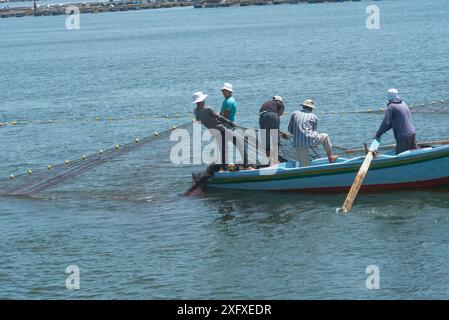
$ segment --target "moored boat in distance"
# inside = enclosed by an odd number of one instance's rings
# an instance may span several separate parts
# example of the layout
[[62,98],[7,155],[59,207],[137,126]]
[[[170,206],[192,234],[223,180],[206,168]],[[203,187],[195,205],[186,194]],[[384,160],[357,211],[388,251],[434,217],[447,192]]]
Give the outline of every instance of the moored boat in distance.
[[[313,160],[310,167],[299,167],[296,161],[290,161],[271,167],[252,170],[228,172],[219,172],[209,179],[207,186],[213,188],[284,191],[314,192],[339,191],[344,192],[349,190],[365,156],[360,156],[353,158],[340,158],[334,163],[329,164],[328,160],[324,158]],[[392,151],[375,157],[361,189],[363,191],[377,191],[393,189],[412,189],[442,185],[449,185],[449,145],[440,147],[430,147],[407,151],[397,155]]]

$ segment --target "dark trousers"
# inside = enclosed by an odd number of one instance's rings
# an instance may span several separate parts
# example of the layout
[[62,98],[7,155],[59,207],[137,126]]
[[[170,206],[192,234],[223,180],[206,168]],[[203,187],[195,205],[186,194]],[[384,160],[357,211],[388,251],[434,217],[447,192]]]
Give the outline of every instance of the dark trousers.
[[[224,130],[220,130],[221,138],[221,160],[222,164],[227,164],[226,153],[227,142],[226,139],[226,132],[231,133],[232,133],[232,129],[222,129]],[[249,138],[245,137],[243,143],[243,157],[244,167],[248,167],[248,139]],[[231,135],[233,136],[232,141],[233,145],[239,150],[237,143],[237,137],[233,134]]]
[[396,139],[396,154],[399,154],[408,150],[416,149],[417,148],[416,139],[416,134],[412,134],[412,135],[405,137],[401,137]]
[[270,132],[271,129],[279,130],[280,124],[279,117],[277,113],[271,112],[265,112],[260,115],[259,120],[259,125],[261,129],[265,129],[266,130],[266,134],[265,138],[264,145],[267,155],[269,154],[271,147],[271,140],[272,140]]

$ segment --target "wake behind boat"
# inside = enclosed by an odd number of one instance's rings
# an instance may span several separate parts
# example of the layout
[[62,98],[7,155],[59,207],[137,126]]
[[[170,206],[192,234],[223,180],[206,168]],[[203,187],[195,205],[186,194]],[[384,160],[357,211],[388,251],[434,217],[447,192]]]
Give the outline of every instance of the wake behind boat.
[[[289,161],[270,167],[254,170],[217,172],[208,182],[207,187],[213,188],[259,190],[313,192],[338,191],[348,191],[364,159],[364,155],[352,158],[339,158],[335,163],[329,163],[327,158],[314,159],[309,167],[299,167],[297,161]],[[392,151],[376,156],[371,165],[370,170],[362,186],[362,191],[376,191],[396,189],[411,189],[449,184],[449,145],[439,147],[429,147],[406,151],[397,155]],[[194,174],[194,180],[199,178]]]

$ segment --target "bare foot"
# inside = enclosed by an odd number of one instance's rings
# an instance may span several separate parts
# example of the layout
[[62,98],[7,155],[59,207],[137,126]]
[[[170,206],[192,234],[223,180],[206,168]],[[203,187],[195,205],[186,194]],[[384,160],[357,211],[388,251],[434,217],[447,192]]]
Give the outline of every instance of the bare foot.
[[332,155],[328,158],[329,162],[329,163],[333,163],[334,162],[338,159],[338,155]]

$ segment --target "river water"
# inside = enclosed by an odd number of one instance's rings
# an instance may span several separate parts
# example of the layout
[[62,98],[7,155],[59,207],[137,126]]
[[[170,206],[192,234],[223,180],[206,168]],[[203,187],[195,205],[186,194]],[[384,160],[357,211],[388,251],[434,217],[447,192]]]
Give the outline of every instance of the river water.
[[[312,97],[320,120],[319,130],[329,133],[336,145],[357,146],[370,141],[382,118],[381,113],[343,114],[337,112],[384,107],[386,89],[396,86],[409,105],[449,98],[447,77],[449,73],[449,8],[446,1],[399,0],[374,2],[357,2],[199,9],[185,8],[81,15],[79,30],[66,30],[64,16],[0,19],[0,122],[27,121],[28,125],[0,126],[0,177],[4,177],[71,159],[189,121],[192,113],[191,94],[199,90],[209,93],[208,103],[217,110],[223,101],[219,90],[223,82],[233,82],[240,113],[236,121],[245,126],[257,126],[257,108],[275,93],[284,97],[287,113],[296,110],[300,101]],[[190,185],[190,172],[203,166],[175,166],[169,162],[169,141],[161,141],[125,158],[113,162],[33,198],[0,197],[0,298],[63,299],[248,298],[285,299],[362,299],[449,298],[449,196],[447,187],[423,191],[394,192],[360,195],[350,216],[336,216],[335,208],[343,203],[344,194],[314,195],[228,191],[207,191],[205,196],[193,199],[178,196]],[[419,140],[447,139],[449,115],[424,112],[413,114]],[[374,4],[380,8],[380,30],[370,30],[365,27],[367,5]],[[80,267],[80,290],[66,290],[66,269],[70,264]],[[380,289],[371,291],[365,287],[368,265],[377,265],[380,271]],[[393,142],[390,132],[382,143]],[[284,129],[288,120],[288,114],[281,120]]]

